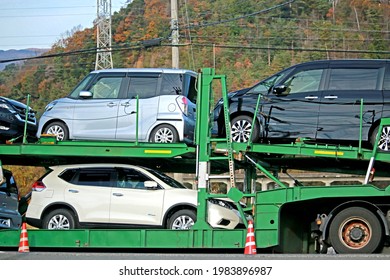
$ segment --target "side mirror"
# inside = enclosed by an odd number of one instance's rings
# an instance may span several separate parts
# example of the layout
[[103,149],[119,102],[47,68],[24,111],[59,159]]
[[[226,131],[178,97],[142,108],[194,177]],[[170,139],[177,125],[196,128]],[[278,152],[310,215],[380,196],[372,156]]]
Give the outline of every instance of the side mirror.
[[93,94],[89,91],[80,91],[79,96],[79,97],[84,98],[86,99],[94,97],[93,96]]
[[150,190],[154,190],[158,189],[158,185],[157,182],[153,181],[145,181],[144,184],[145,188]]
[[286,94],[287,86],[285,85],[278,85],[274,87],[273,88],[273,93],[276,95],[281,95]]

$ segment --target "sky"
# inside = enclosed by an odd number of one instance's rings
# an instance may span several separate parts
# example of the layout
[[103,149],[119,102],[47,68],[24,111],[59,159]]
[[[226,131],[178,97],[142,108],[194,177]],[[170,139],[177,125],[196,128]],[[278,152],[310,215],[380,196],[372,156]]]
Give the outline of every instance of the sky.
[[[55,42],[64,37],[67,37],[66,34],[76,27],[89,28],[93,26],[93,22],[96,17],[97,11],[97,0],[4,0],[0,0],[0,50],[36,48],[50,48]],[[126,0],[111,0],[112,9],[112,13],[119,10],[125,4]]]

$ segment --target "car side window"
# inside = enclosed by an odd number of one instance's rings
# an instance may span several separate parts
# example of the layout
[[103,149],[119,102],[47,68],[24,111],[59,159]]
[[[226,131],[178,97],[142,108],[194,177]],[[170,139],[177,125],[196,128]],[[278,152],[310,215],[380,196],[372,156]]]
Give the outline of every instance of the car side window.
[[78,98],[81,91],[85,89],[85,88],[89,83],[95,76],[95,74],[91,74],[87,76],[76,86],[76,87],[69,95],[68,97],[73,98]]
[[289,73],[291,72],[290,68],[289,70],[281,72],[268,78],[267,79],[262,81],[255,86],[250,90],[249,89],[248,93],[257,93],[264,94],[264,95],[269,93],[271,88],[275,85],[278,84],[279,81]]
[[156,95],[157,88],[158,82],[158,78],[156,77],[132,77],[130,80],[127,97],[130,98],[134,98],[138,95],[140,99],[155,97]]
[[114,169],[106,168],[87,168],[85,169],[80,169],[78,175],[73,182],[74,184],[81,185],[96,186],[107,187],[111,187],[112,185],[111,180]]
[[90,88],[90,91],[93,95],[93,99],[103,99],[107,98],[112,99],[118,98],[119,92],[123,77],[101,77],[101,78],[97,80],[95,84]]
[[144,182],[150,180],[147,176],[140,172],[136,170],[132,169],[119,169],[117,187],[121,188],[136,189],[145,189]]
[[377,86],[377,83],[380,69],[361,69],[341,68],[339,69],[331,69],[330,72],[329,90],[375,90]]
[[178,95],[182,94],[183,76],[182,74],[163,74],[162,79],[161,90],[159,95]]
[[383,87],[384,90],[390,90],[390,65],[388,65],[385,75]]
[[283,93],[288,94],[289,94],[305,92],[318,91],[319,89],[320,84],[323,71],[323,69],[315,69],[313,70],[307,70],[295,73],[288,79],[284,82],[284,84],[287,88],[285,92]]
[[58,177],[67,182],[72,182],[72,181],[76,174],[77,176],[78,169],[68,169],[66,170],[59,175]]

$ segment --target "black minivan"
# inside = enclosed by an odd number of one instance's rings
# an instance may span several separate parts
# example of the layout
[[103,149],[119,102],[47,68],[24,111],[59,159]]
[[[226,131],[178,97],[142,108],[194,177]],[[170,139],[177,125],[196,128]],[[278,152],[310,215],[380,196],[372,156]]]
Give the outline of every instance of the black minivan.
[[19,211],[19,193],[17,185],[11,171],[4,169],[0,166],[0,229],[19,229],[22,223],[22,216]]
[[[390,117],[390,60],[382,60],[357,59],[353,60],[328,60],[307,62],[289,67],[249,88],[242,89],[228,94],[231,125],[232,142],[247,142],[250,136],[256,104],[260,95],[258,111],[252,134],[252,142],[278,143],[294,141],[298,138],[308,138],[318,143],[355,144],[360,138],[360,123],[362,123],[362,129],[361,138],[364,144],[373,145],[381,118]],[[223,113],[223,101],[219,99],[214,110],[214,132],[221,136],[225,136],[225,129]],[[390,150],[390,128],[384,126],[379,145],[379,150]]]

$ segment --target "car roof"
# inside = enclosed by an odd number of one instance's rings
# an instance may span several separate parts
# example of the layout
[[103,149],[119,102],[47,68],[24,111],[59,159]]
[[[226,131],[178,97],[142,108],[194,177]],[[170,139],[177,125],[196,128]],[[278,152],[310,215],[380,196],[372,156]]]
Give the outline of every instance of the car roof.
[[74,164],[62,165],[58,165],[50,166],[50,169],[59,169],[78,168],[85,168],[104,167],[118,167],[137,168],[149,170],[147,169],[150,169],[142,166],[126,164],[116,163],[84,163],[82,164]]
[[188,73],[189,74],[196,75],[198,74],[194,71],[186,69],[163,68],[114,68],[112,69],[105,69],[92,71],[91,73],[115,73],[119,72],[134,73],[160,73],[179,74],[184,74]]
[[313,64],[330,63],[350,64],[359,63],[380,63],[378,62],[390,63],[390,59],[331,59],[327,60],[317,60],[304,62],[290,66],[293,67],[294,67],[298,65],[309,65]]

